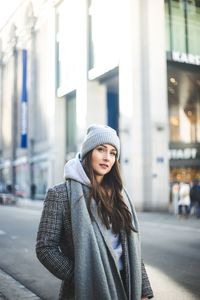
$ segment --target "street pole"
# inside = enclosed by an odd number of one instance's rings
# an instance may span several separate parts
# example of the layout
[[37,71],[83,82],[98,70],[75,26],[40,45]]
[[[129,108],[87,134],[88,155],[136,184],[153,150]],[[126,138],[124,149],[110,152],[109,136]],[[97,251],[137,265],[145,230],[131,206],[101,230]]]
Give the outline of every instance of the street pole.
[[35,100],[37,96],[36,77],[36,61],[35,57],[36,53],[36,47],[35,42],[36,44],[35,30],[36,18],[34,15],[33,6],[31,2],[27,8],[26,15],[27,17],[25,21],[26,25],[26,45],[29,52],[29,85],[28,83],[29,89],[28,122],[28,159],[29,167],[30,189],[30,196],[33,200],[35,197],[35,187],[33,159],[34,154],[35,136],[34,123],[35,125]]

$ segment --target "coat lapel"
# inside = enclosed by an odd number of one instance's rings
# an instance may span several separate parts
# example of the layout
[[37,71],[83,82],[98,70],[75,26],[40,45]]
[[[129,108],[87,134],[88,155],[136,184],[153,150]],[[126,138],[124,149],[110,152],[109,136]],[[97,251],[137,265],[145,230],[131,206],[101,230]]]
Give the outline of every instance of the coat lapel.
[[125,231],[123,230],[120,231],[120,236],[123,252],[123,257],[122,255],[124,269],[125,275],[125,287],[127,294],[128,299],[129,299],[130,291],[130,275],[129,277],[130,272],[129,257],[128,250],[128,246],[127,235]]

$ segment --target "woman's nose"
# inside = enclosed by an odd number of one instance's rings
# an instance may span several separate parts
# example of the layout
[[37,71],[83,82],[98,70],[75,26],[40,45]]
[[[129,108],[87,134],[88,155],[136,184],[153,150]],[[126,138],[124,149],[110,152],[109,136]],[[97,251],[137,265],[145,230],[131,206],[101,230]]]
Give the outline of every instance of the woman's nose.
[[105,154],[104,152],[104,160],[109,160],[110,158],[110,154],[106,152]]

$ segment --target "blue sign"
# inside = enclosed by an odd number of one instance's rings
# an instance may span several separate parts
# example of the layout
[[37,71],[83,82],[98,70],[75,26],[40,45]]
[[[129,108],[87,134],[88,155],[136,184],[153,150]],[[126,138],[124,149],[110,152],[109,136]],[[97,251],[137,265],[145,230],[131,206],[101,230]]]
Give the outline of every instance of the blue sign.
[[22,52],[22,82],[21,101],[21,148],[27,148],[28,144],[27,138],[28,120],[28,110],[27,103],[28,105],[27,88],[27,50],[23,49]]

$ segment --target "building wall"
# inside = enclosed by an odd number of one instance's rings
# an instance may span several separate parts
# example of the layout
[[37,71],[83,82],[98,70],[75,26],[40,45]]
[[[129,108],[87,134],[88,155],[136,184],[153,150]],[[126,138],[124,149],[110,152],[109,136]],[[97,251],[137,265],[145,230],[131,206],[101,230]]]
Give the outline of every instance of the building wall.
[[169,120],[170,176],[171,196],[173,193],[173,185],[183,181],[188,181],[192,187],[194,181],[200,181],[200,164],[199,160],[200,154],[200,89],[200,47],[198,41],[200,26],[200,1],[173,1],[165,0],[166,29],[167,35],[166,43],[167,41],[167,72]]
[[[55,90],[55,77],[54,62],[55,58],[54,47],[54,8],[47,0],[46,2],[37,0],[32,6],[31,1],[25,1],[19,8],[16,13],[1,32],[3,65],[2,100],[4,110],[2,113],[4,120],[2,124],[2,135],[6,135],[6,129],[4,124],[8,123],[6,127],[10,128],[11,136],[8,147],[12,153],[7,155],[6,152],[6,142],[2,139],[3,156],[1,158],[1,174],[7,173],[2,180],[5,178],[6,184],[11,181],[12,186],[22,195],[26,197],[30,197],[32,184],[37,185],[36,193],[38,198],[43,198],[47,187],[55,182],[53,176],[54,171],[52,167],[54,158],[53,155],[53,146],[55,142],[54,124]],[[27,52],[27,74],[26,78],[27,86],[27,114],[24,120],[27,127],[28,145],[22,148],[21,144],[22,122],[23,117],[21,104],[22,90],[22,51],[24,48]],[[5,103],[11,103],[11,109],[5,105]],[[7,75],[5,74],[4,70],[8,70]],[[7,165],[10,160],[11,162],[10,166]],[[13,95],[9,95],[10,90]],[[11,174],[9,179],[7,174]]]

